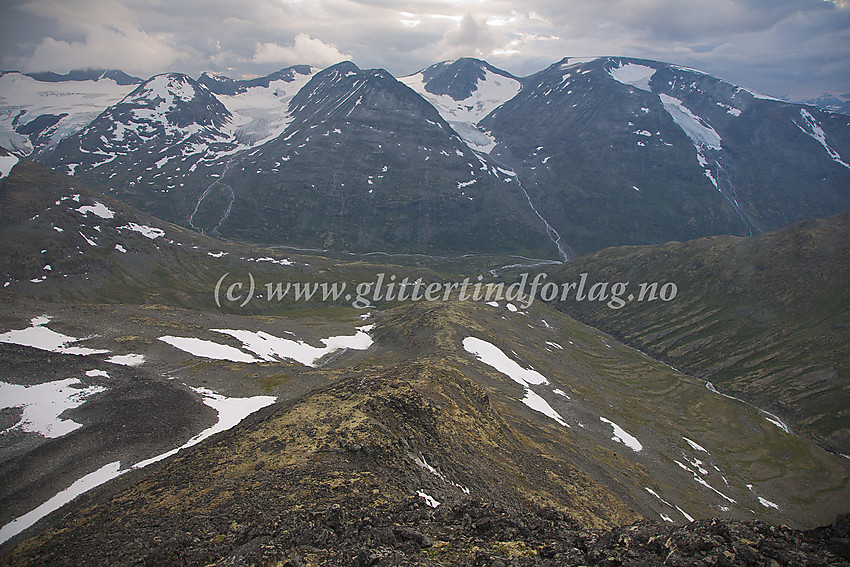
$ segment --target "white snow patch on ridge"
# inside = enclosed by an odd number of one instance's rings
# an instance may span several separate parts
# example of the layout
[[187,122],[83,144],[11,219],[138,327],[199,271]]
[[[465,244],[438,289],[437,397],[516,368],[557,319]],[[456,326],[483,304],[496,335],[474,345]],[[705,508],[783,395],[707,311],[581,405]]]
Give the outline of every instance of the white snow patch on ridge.
[[739,109],[726,104],[719,102],[715,103],[722,108],[726,109],[727,113],[735,117],[740,117],[743,112]]
[[104,387],[94,386],[85,388],[75,387],[82,382],[76,378],[67,379],[26,386],[0,382],[0,408],[23,408],[21,418],[16,424],[6,429],[2,433],[18,430],[37,433],[46,438],[58,438],[78,429],[82,424],[60,417],[63,412],[81,406],[89,396],[105,391]]
[[487,153],[492,150],[496,143],[493,137],[479,129],[476,124],[498,107],[514,97],[520,90],[521,86],[518,80],[495,73],[489,69],[484,69],[484,79],[479,79],[471,95],[463,100],[457,101],[448,95],[436,95],[425,90],[424,76],[422,71],[406,77],[401,77],[399,81],[412,89],[430,102],[467,144]]
[[692,474],[695,481],[705,487],[711,490],[720,496],[727,501],[733,504],[738,504],[735,500],[727,496],[709,484],[704,479],[700,477],[698,473],[692,470],[678,460],[673,460],[677,465],[684,470]]
[[532,369],[525,369],[508,357],[496,346],[486,341],[473,337],[468,337],[463,340],[464,349],[475,356],[481,361],[494,368],[501,373],[506,375],[524,388],[524,395],[522,402],[530,408],[549,417],[561,425],[570,427],[556,411],[540,396],[530,389],[530,385],[550,384],[544,376]]
[[32,347],[42,350],[64,354],[84,355],[108,353],[108,350],[94,349],[67,345],[84,340],[72,337],[53,331],[45,326],[51,318],[45,315],[31,319],[31,327],[19,330],[13,330],[0,334],[0,342]]
[[172,346],[195,356],[216,360],[222,360],[234,362],[255,363],[261,361],[235,347],[193,337],[179,337],[166,335],[158,338],[162,341]]
[[674,120],[691,140],[698,150],[700,147],[717,150],[721,150],[721,137],[711,126],[708,122],[691,112],[680,100],[665,94],[659,94],[659,97],[664,107]]
[[82,206],[76,209],[75,210],[86,216],[91,213],[103,219],[110,219],[114,218],[114,212],[104,205],[96,201],[95,200],[94,205],[88,205]]
[[850,165],[842,160],[840,154],[827,143],[824,130],[814,117],[803,107],[800,112],[803,119],[811,131],[807,130],[798,124],[798,127],[805,133],[816,140],[822,145],[829,155],[831,159],[845,167],[850,169]]
[[771,423],[786,433],[791,433],[790,428],[783,422],[778,417],[771,413],[760,409],[761,412],[767,421]]
[[506,375],[516,382],[524,386],[533,385],[546,385],[550,382],[542,375],[533,369],[524,369],[517,363],[505,355],[503,351],[491,343],[474,337],[468,337],[463,340],[464,349],[468,352],[475,355],[478,359]]
[[170,451],[142,461],[132,466],[133,469],[139,469],[177,453],[182,449],[190,447],[217,433],[230,429],[239,423],[247,416],[275,402],[277,398],[272,396],[257,396],[245,398],[229,398],[205,388],[191,388],[201,396],[204,404],[216,410],[218,417],[217,423],[201,432],[179,447]]
[[693,441],[685,437],[682,438],[695,450],[703,452],[708,453],[708,451],[700,445]]
[[627,432],[615,423],[603,417],[600,417],[600,421],[608,424],[613,427],[613,435],[611,439],[614,441],[622,443],[637,453],[643,449],[642,444],[633,436]]
[[250,262],[254,262],[258,263],[263,262],[268,262],[281,265],[288,266],[294,264],[290,259],[285,258],[278,260],[272,257],[264,257],[262,258],[243,258],[243,260]]
[[366,350],[374,343],[368,332],[374,325],[368,325],[363,327],[359,327],[354,335],[348,336],[337,336],[321,339],[325,347],[315,347],[300,340],[296,341],[275,336],[261,331],[257,332],[242,330],[216,329],[217,332],[229,335],[243,342],[243,347],[258,356],[264,361],[278,361],[282,359],[291,359],[307,366],[315,366],[316,362],[327,354],[343,349]]
[[408,455],[417,465],[426,470],[438,478],[454,487],[459,489],[466,494],[470,494],[470,489],[467,488],[448,479],[435,468],[426,461],[424,456],[420,453],[418,457],[412,455]]
[[609,73],[614,79],[624,84],[633,86],[644,91],[651,91],[649,83],[651,78],[655,74],[656,69],[642,65],[629,63],[620,67],[610,70]]
[[146,361],[144,355],[140,354],[127,354],[125,355],[116,355],[106,359],[106,362],[119,365],[128,366],[137,366],[142,364]]
[[4,156],[0,156],[0,179],[2,179],[9,175],[12,169],[19,161],[17,157],[13,155],[6,155]]
[[780,102],[786,102],[781,99],[768,95],[763,94],[752,90],[741,87],[738,87],[737,90],[739,91],[743,91],[748,93],[752,96],[757,99],[773,101]]
[[[229,398],[203,388],[192,389],[203,397],[203,403],[216,410],[218,414],[218,422],[195,436],[180,447],[137,463],[130,468],[139,469],[169,457],[184,448],[190,447],[219,432],[232,428],[249,415],[275,402],[277,398],[270,396],[256,396],[248,398]],[[4,525],[0,530],[0,545],[28,528],[52,512],[60,508],[82,494],[123,474],[127,470],[121,470],[120,460],[105,465],[95,471],[84,476],[36,508]]]
[[426,504],[433,508],[439,507],[441,503],[423,491],[421,490],[417,490],[417,495],[425,500]]
[[137,232],[150,239],[155,239],[164,236],[165,232],[161,229],[143,225],[141,225],[131,222],[127,225],[116,228],[119,230],[125,229]]
[[757,497],[760,503],[763,506],[767,508],[771,508],[778,509],[779,507],[778,505],[760,496],[758,497]]
[[73,483],[67,488],[54,496],[36,508],[4,525],[0,530],[0,545],[33,525],[39,520],[68,503],[80,495],[120,475],[120,461],[116,461],[106,465],[95,471],[84,476]]
[[356,328],[357,332],[353,335],[333,336],[321,340],[325,347],[314,347],[301,340],[294,340],[278,337],[262,331],[257,332],[244,330],[216,329],[213,331],[231,336],[242,342],[243,348],[254,355],[249,354],[238,348],[212,341],[190,337],[162,336],[160,340],[193,355],[211,359],[245,363],[274,362],[289,358],[307,366],[315,366],[318,360],[331,353],[343,349],[366,350],[374,343],[368,333],[374,325],[368,325]]

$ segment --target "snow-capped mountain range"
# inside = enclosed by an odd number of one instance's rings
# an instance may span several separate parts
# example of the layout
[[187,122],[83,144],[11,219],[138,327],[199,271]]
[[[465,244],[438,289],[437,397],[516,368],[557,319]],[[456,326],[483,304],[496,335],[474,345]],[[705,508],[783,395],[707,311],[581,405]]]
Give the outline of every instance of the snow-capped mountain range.
[[0,144],[18,157],[38,160],[78,177],[154,215],[210,233],[244,240],[358,251],[385,250],[416,252],[508,252],[567,258],[611,245],[652,243],[718,234],[753,234],[850,208],[850,119],[846,115],[774,99],[694,70],[655,61],[607,57],[590,59],[567,58],[529,77],[519,78],[477,59],[442,62],[399,80],[384,70],[362,70],[348,61],[323,70],[297,65],[257,79],[235,80],[204,73],[198,80],[173,72],[139,82],[119,72],[40,76],[8,72],[0,76]]

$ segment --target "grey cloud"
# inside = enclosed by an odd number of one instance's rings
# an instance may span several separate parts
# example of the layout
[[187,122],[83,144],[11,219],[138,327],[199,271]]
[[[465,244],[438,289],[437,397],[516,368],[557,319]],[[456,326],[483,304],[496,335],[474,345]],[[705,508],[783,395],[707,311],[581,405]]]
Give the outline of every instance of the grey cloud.
[[468,55],[486,56],[497,43],[493,33],[487,23],[478,19],[470,13],[465,13],[458,26],[447,31],[444,35],[441,42],[444,48],[443,57],[452,58]]
[[442,0],[316,0],[310,1],[274,0],[187,0],[164,2],[157,0],[8,0],[0,26],[3,66],[62,71],[74,66],[117,67],[139,74],[174,70],[196,75],[205,69],[234,75],[267,73],[314,50],[317,61],[326,62],[343,55],[363,67],[383,67],[398,75],[411,73],[444,58],[475,55],[522,77],[566,56],[621,55],[652,58],[689,65],[770,94],[816,93],[825,90],[850,92],[850,3],[819,0],[641,0],[491,0],[487,2],[456,4]]

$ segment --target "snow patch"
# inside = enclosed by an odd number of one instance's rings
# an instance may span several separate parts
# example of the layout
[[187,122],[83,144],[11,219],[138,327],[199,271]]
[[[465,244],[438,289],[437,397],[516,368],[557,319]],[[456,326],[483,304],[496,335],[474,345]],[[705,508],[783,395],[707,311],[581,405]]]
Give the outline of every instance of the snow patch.
[[139,366],[145,362],[145,357],[141,354],[128,354],[124,355],[116,355],[106,359],[106,362],[119,365],[128,366]]
[[630,63],[608,71],[612,78],[624,84],[632,86],[645,91],[651,91],[649,83],[651,78],[655,74],[656,69],[642,65]]
[[559,395],[566,398],[567,399],[571,399],[563,390],[559,389],[553,389],[553,393],[557,395]]
[[642,451],[643,447],[639,441],[633,436],[627,432],[618,425],[611,421],[603,417],[600,417],[600,421],[608,424],[613,427],[613,436],[610,438],[614,441],[622,443],[627,446],[635,452]]
[[0,180],[8,176],[12,169],[19,161],[17,157],[10,154],[11,155],[0,156]]
[[192,390],[201,395],[203,403],[217,412],[218,419],[216,424],[202,431],[177,448],[167,452],[139,462],[132,466],[134,470],[162,460],[184,449],[195,445],[217,433],[231,429],[248,416],[255,412],[276,402],[278,398],[271,396],[257,396],[245,398],[229,398],[205,388],[192,388]]
[[759,496],[758,500],[763,507],[770,508],[779,509],[778,505],[764,498]]
[[304,365],[313,367],[319,359],[329,354],[343,349],[366,350],[373,344],[373,340],[368,333],[374,326],[368,325],[357,328],[357,332],[353,335],[334,336],[320,340],[325,347],[314,347],[301,340],[296,341],[275,336],[261,331],[257,332],[242,330],[217,329],[214,331],[232,336],[243,343],[243,348],[253,353],[264,361],[279,361],[283,359],[291,359]]
[[524,386],[533,385],[548,385],[549,381],[544,376],[532,369],[524,369],[517,363],[505,355],[503,351],[491,343],[474,337],[468,337],[463,340],[464,349],[475,356],[481,361],[508,376],[516,382]]
[[680,100],[665,94],[659,94],[659,97],[664,107],[676,123],[685,133],[697,148],[705,148],[717,150],[721,150],[721,137],[711,126],[708,122],[691,112]]
[[826,136],[824,130],[818,122],[805,108],[801,108],[800,113],[809,130],[797,124],[798,128],[821,144],[832,160],[849,169],[850,165],[842,160],[840,154],[829,145],[826,140]]
[[767,421],[771,423],[786,433],[791,433],[790,429],[787,425],[782,422],[780,418],[771,413],[764,410],[760,410],[763,415]]
[[[40,434],[46,438],[59,438],[79,428],[83,425],[60,417],[63,412],[80,406],[92,395],[105,391],[105,387],[91,386],[86,388],[76,387],[82,383],[77,377],[67,379],[28,386],[0,382],[0,408],[22,408],[22,415],[17,423],[6,429],[2,433],[18,430]],[[88,373],[101,371],[90,371],[85,374],[92,376]]]
[[548,380],[535,370],[523,368],[517,363],[505,355],[503,351],[489,342],[473,337],[467,337],[462,340],[465,351],[474,355],[482,362],[492,367],[501,373],[506,375],[524,388],[524,395],[522,402],[530,408],[547,416],[565,427],[570,427],[557,412],[541,397],[530,389],[530,385],[549,385]]
[[417,490],[417,495],[424,499],[425,499],[427,505],[433,508],[439,507],[441,503],[426,493],[420,490]]
[[78,496],[120,475],[120,460],[108,464],[95,471],[84,476],[73,483],[67,488],[57,494],[36,508],[4,525],[0,530],[0,543],[4,543],[33,525],[39,520],[73,500]]
[[[277,398],[270,396],[257,396],[249,398],[229,398],[203,388],[192,389],[201,395],[204,404],[216,410],[218,414],[218,422],[195,436],[180,447],[137,463],[130,468],[139,469],[169,457],[184,448],[190,447],[219,432],[232,428],[249,415],[275,402]],[[13,520],[0,528],[0,543],[3,543],[33,525],[39,520],[70,502],[78,496],[126,472],[121,470],[119,460],[106,465],[95,471],[84,476],[56,495],[33,510]]]
[[79,233],[88,244],[94,247],[98,246],[96,242],[91,239],[89,239],[86,235],[81,232],[79,232]]
[[470,494],[470,490],[467,488],[448,479],[435,468],[426,461],[424,456],[420,453],[418,457],[413,455],[408,455],[417,465],[426,470],[444,482],[454,487],[459,489],[466,494]]
[[51,318],[45,315],[31,319],[31,327],[25,329],[13,330],[0,334],[0,342],[32,347],[42,350],[64,354],[85,355],[109,353],[109,350],[95,349],[68,345],[84,340],[69,336],[53,331],[45,326]]
[[735,117],[740,117],[742,112],[740,109],[731,106],[720,102],[715,103],[722,108],[726,109],[727,113]]
[[243,258],[243,260],[250,262],[254,262],[258,263],[263,262],[267,262],[285,266],[288,266],[294,264],[291,260],[284,258],[279,260],[271,257],[264,257],[262,258]]
[[131,222],[127,225],[116,228],[119,230],[130,230],[139,233],[148,238],[153,240],[160,237],[164,236],[165,232],[161,229],[143,225],[141,225]]
[[96,377],[109,378],[109,376],[107,372],[102,370],[92,369],[94,370],[90,370],[85,373],[87,377]]
[[709,452],[704,448],[700,445],[693,441],[685,437],[682,438],[695,450],[707,453],[708,454]]
[[[684,470],[692,474],[694,480],[700,484],[714,492],[729,502],[734,504],[738,503],[735,500],[727,496],[712,486],[701,477],[694,471],[679,461],[677,460],[673,460],[677,465]],[[748,484],[748,489],[750,486]]]
[[195,356],[217,360],[224,360],[234,362],[255,363],[261,361],[234,347],[206,340],[190,337],[178,337],[166,335],[158,338],[162,341]]
[[162,336],[160,340],[195,356],[217,360],[225,360],[233,362],[255,363],[262,362],[278,362],[285,359],[291,359],[304,365],[314,367],[319,359],[329,354],[343,349],[366,350],[374,343],[368,333],[374,325],[358,327],[355,335],[334,336],[320,340],[325,347],[315,347],[301,340],[294,340],[278,337],[262,331],[257,332],[244,330],[214,329],[215,332],[231,336],[242,342],[243,348],[256,356],[249,354],[238,348],[212,341],[189,337]]

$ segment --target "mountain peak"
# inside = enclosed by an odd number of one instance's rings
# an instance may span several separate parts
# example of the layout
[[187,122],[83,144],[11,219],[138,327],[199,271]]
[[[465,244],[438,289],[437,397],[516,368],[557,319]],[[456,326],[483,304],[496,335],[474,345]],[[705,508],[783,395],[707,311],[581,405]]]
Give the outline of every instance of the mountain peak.
[[197,83],[187,75],[180,73],[167,73],[165,74],[155,75],[140,85],[130,96],[137,100],[141,100],[145,98],[152,102],[158,98],[165,100],[170,104],[175,96],[178,100],[185,101],[192,100],[196,95],[196,89]]
[[52,72],[39,72],[25,73],[25,75],[42,82],[94,81],[98,81],[102,79],[112,79],[117,85],[124,86],[143,83],[143,79],[126,74],[120,70],[88,69],[80,69],[78,70],[73,70],[63,75]]
[[421,71],[417,75],[421,74],[425,90],[434,95],[447,95],[457,101],[466,100],[477,90],[479,82],[485,80],[488,74],[500,76],[508,79],[517,80],[512,75],[491,65],[485,61],[478,59],[466,57],[451,61],[443,61]]
[[349,72],[358,73],[362,71],[358,66],[351,61],[347,60],[335,64],[325,69],[323,72],[329,72],[327,73],[336,72],[347,73]]
[[[80,132],[63,140],[48,161],[51,165],[65,169],[73,174],[84,174],[96,168],[110,179],[120,175],[121,190],[132,194],[137,184],[154,183],[153,179],[167,181],[161,191],[173,190],[190,168],[194,171],[206,155],[215,153],[214,149],[231,150],[236,142],[230,126],[233,116],[210,90],[185,74],[177,73],[166,73],[152,77],[140,85],[118,103],[108,108]],[[139,169],[134,178],[126,178],[127,171]]]
[[244,93],[250,88],[259,87],[268,88],[273,81],[283,81],[290,83],[297,80],[297,75],[310,76],[316,71],[310,65],[296,65],[280,69],[266,76],[247,79],[235,80],[225,76],[207,72],[202,73],[197,82],[206,87],[215,94],[229,96]]

